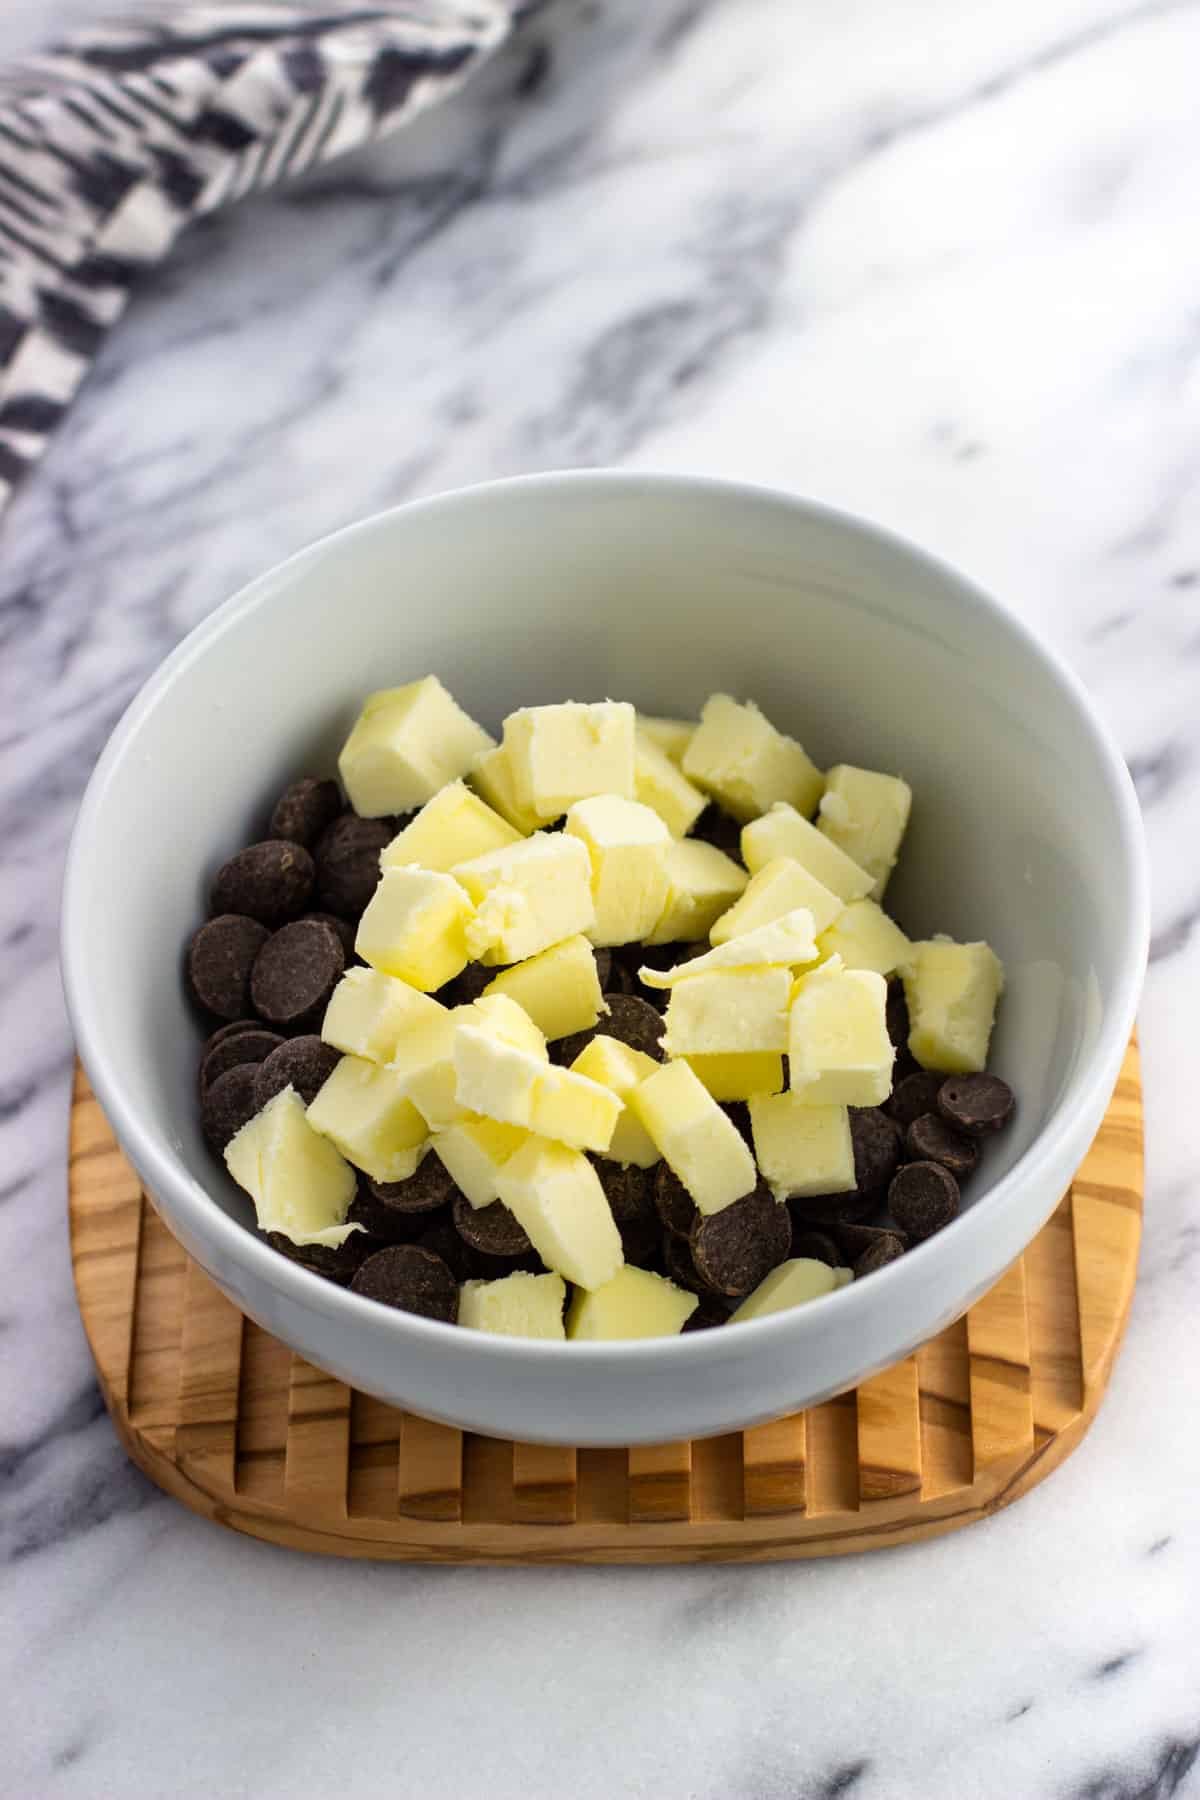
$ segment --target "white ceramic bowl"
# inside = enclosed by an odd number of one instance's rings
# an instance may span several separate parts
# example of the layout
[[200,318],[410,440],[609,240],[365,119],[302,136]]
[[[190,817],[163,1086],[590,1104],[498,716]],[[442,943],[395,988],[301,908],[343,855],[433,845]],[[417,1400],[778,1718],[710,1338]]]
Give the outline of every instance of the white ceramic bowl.
[[[713,1434],[749,1425],[836,1393],[909,1351],[960,1315],[1016,1257],[1056,1204],[1101,1121],[1133,1021],[1147,946],[1147,893],[1140,819],[1126,770],[1075,681],[1015,619],[954,572],[886,533],[808,502],[728,483],[606,472],[547,475],[477,488],[388,512],[326,539],[249,585],[188,637],[131,704],[94,771],[75,830],[66,879],[62,949],[66,994],[84,1066],[124,1149],[169,1228],[236,1304],[268,1330],[352,1386],[468,1429],[520,1439],[610,1446]],[[180,959],[216,865],[261,828],[264,803],[294,775],[329,769],[365,692],[434,671],[490,727],[517,704],[617,696],[653,713],[693,715],[714,687],[753,698],[824,765],[841,759],[904,773],[915,789],[914,817],[888,903],[911,932],[988,939],[1008,969],[992,1064],[1020,1095],[1015,1128],[989,1151],[958,1223],[861,1284],[754,1324],[663,1341],[572,1345],[493,1338],[394,1311],[327,1284],[271,1250],[254,1232],[250,1207],[200,1140],[194,1086],[200,1030],[184,999]]]

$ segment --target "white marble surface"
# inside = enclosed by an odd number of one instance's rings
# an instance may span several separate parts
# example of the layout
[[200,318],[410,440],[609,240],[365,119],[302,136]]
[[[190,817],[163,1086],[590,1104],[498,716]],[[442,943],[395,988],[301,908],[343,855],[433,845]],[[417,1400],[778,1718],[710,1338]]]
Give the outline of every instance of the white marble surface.
[[[558,0],[445,115],[302,193],[275,197],[206,224],[134,304],[52,450],[0,530],[0,810],[6,874],[0,893],[0,1410],[0,1792],[15,1796],[577,1796],[1130,1800],[1200,1792],[1200,1526],[1196,1507],[1200,1152],[1194,1122],[1200,1001],[1200,459],[1199,10],[1172,1],[1016,0],[1005,6],[859,0]],[[64,1140],[70,1049],[54,957],[64,842],[89,768],[126,701],[166,650],[234,586],[319,532],[391,501],[502,473],[594,461],[724,473],[790,486],[873,515],[956,561],[1042,628],[1087,680],[1137,774],[1155,862],[1155,953],[1144,1008],[1150,1194],[1143,1265],[1128,1340],[1101,1418],[1079,1455],[1011,1512],[947,1541],[824,1565],[722,1570],[487,1572],[355,1567],[295,1558],[224,1534],[163,1499],[125,1464],[97,1397],[71,1294],[64,1215]],[[0,53],[97,12],[95,4],[10,0],[0,23]]]

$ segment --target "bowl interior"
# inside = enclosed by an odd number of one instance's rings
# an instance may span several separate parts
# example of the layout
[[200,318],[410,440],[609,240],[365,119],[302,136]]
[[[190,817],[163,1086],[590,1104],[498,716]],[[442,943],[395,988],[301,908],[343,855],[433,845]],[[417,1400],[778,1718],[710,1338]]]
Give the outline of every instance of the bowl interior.
[[275,792],[300,773],[328,773],[365,692],[436,671],[468,710],[493,729],[516,704],[621,697],[650,712],[692,715],[715,687],[754,699],[823,765],[842,759],[905,774],[915,790],[913,821],[887,904],[910,933],[988,939],[1009,973],[991,1065],[1017,1088],[1019,1116],[970,1192],[976,1207],[1071,1094],[1128,969],[1131,877],[1128,829],[1094,732],[1069,691],[1019,628],[952,573],[905,546],[822,510],[754,491],[641,477],[575,476],[504,485],[395,511],[324,542],[258,582],[193,635],[145,690],[107,753],[82,814],[68,895],[67,958],[73,1008],[90,1058],[151,1141],[235,1220],[251,1225],[251,1208],[207,1151],[197,1131],[195,1057],[203,1032],[184,999],[180,962],[216,866],[262,830]]

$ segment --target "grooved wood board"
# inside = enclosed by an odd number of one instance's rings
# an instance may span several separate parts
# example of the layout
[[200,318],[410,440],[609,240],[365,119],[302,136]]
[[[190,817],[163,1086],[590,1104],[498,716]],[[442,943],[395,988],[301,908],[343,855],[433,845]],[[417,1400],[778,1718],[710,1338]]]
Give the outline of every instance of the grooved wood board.
[[70,1139],[70,1226],[75,1285],[106,1401],[130,1458],[166,1491],[225,1527],[293,1548],[349,1556],[440,1562],[582,1562],[749,1561],[829,1555],[922,1538],[967,1525],[1013,1501],[1053,1470],[1083,1438],[1105,1390],[1133,1295],[1142,1217],[1142,1109],[1138,1051],[1132,1041],[1105,1121],[1071,1188],[1033,1244],[969,1313],[899,1364],[837,1399],[744,1433],[626,1450],[582,1450],[518,1444],[467,1434],[397,1411],[322,1374],[242,1316],[185,1255],[140,1190],[82,1073],[77,1074]]

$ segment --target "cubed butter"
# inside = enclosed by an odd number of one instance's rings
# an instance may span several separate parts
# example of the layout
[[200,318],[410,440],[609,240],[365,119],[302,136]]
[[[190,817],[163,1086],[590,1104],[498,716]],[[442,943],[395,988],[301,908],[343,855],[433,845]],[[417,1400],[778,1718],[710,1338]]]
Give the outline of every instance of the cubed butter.
[[353,967],[344,974],[331,996],[320,1030],[323,1040],[340,1051],[381,1063],[391,1060],[400,1037],[408,1030],[437,1018],[444,1010],[437,1001],[407,983],[376,969]]
[[588,939],[579,933],[498,974],[485,990],[485,996],[505,995],[520,1005],[549,1041],[594,1027],[601,1015],[603,1000],[593,949]]
[[540,1136],[566,1144],[573,1148],[607,1154],[623,1107],[621,1099],[613,1091],[581,1074],[550,1065],[538,1077],[532,1107],[532,1128]]
[[791,858],[781,857],[770,862],[752,876],[742,895],[712,926],[711,939],[714,945],[720,945],[770,923],[800,908],[805,908],[812,915],[812,931],[819,933],[828,927],[843,910],[843,901]]
[[637,732],[661,750],[676,764],[680,765],[697,727],[697,721],[650,715],[638,713],[636,723]]
[[734,860],[716,847],[699,840],[683,839],[669,845],[666,861],[667,892],[662,914],[644,941],[650,945],[700,941],[707,937],[713,923],[733,902],[747,885],[748,875]]
[[457,864],[453,874],[477,908],[465,934],[471,957],[492,966],[522,962],[568,937],[590,932],[595,916],[591,885],[591,865],[586,846],[576,837],[561,833],[539,832],[526,840]]
[[615,1276],[623,1261],[621,1240],[599,1177],[585,1155],[560,1143],[532,1137],[503,1165],[498,1177],[499,1197],[516,1217],[546,1266],[582,1288],[599,1288]]
[[458,1187],[472,1206],[479,1209],[489,1205],[499,1197],[498,1179],[501,1168],[528,1139],[528,1131],[488,1118],[469,1116],[459,1120],[437,1134],[433,1142],[433,1149]]
[[521,834],[459,779],[442,788],[382,851],[380,860],[383,870],[414,864],[429,870],[447,872],[462,861],[520,840]]
[[874,971],[844,969],[836,957],[796,980],[791,1004],[788,1043],[791,1090],[807,1104],[831,1104],[867,1107],[881,1104],[891,1091],[894,1052],[886,1028],[886,982]]
[[716,1213],[752,1191],[758,1179],[754,1161],[740,1133],[687,1064],[678,1060],[660,1067],[631,1093],[628,1102],[664,1158],[704,1215]]
[[542,821],[534,811],[519,801],[507,752],[502,744],[477,757],[472,764],[469,776],[470,783],[486,804],[522,835],[528,835],[537,830]]
[[567,1338],[582,1341],[608,1341],[676,1336],[699,1304],[698,1296],[683,1290],[662,1276],[626,1263],[612,1279],[597,1289],[576,1291],[567,1312]]
[[465,890],[449,874],[407,867],[385,871],[359,923],[355,943],[358,954],[374,968],[405,981],[424,992],[432,992],[459,974],[469,961],[467,935],[474,911]]
[[751,1098],[749,1106],[755,1155],[759,1169],[778,1199],[847,1192],[856,1188],[855,1159],[846,1105],[809,1105],[793,1092]]
[[885,977],[892,975],[910,959],[912,947],[906,936],[889,916],[873,900],[861,899],[850,904],[818,938],[818,946],[823,958],[839,955],[845,968],[873,970]]
[[691,1055],[685,1059],[714,1099],[721,1102],[746,1101],[757,1095],[779,1094],[784,1086],[783,1056],[779,1053],[751,1052],[738,1054],[711,1054]]
[[730,1323],[746,1322],[806,1303],[834,1290],[838,1285],[835,1271],[823,1262],[808,1258],[793,1258],[777,1266],[730,1315]]
[[611,1090],[623,1103],[606,1154],[613,1161],[649,1169],[660,1160],[659,1150],[628,1103],[629,1096],[638,1085],[661,1066],[654,1058],[600,1032],[581,1052],[571,1066],[571,1070]]
[[666,859],[672,836],[661,818],[646,805],[608,793],[580,801],[568,808],[564,834],[583,843],[590,859],[592,895],[596,917],[587,934],[596,946],[618,945],[642,940],[658,921],[666,901],[668,885]]
[[306,1114],[309,1126],[333,1144],[346,1160],[380,1183],[404,1181],[415,1172],[426,1145],[429,1130],[420,1112],[404,1094],[397,1076],[386,1068],[350,1055],[343,1057],[317,1093]]
[[481,1024],[497,1038],[522,1050],[544,1063],[549,1060],[545,1035],[524,1007],[509,994],[487,992],[469,1006],[461,1009],[458,1016],[463,1022],[474,1025]]
[[622,1106],[618,1096],[594,1081],[554,1066],[487,1030],[461,1019],[454,1040],[455,1098],[465,1110],[520,1127],[575,1148],[602,1152],[607,1150]]
[[367,818],[405,812],[428,801],[440,788],[467,772],[475,758],[492,747],[495,740],[460,708],[435,675],[421,680],[369,695],[338,759],[339,773],[354,811]]
[[777,802],[763,815],[744,826],[741,835],[742,859],[753,875],[778,857],[786,857],[799,864],[847,905],[870,894],[874,879],[812,823],[785,802]]
[[762,966],[796,967],[816,960],[817,952],[811,914],[805,907],[792,912],[720,944],[688,961],[661,971],[646,965],[639,970],[639,978],[645,986],[667,989],[705,973]]
[[821,798],[818,829],[873,877],[869,897],[880,901],[897,858],[910,815],[912,796],[910,786],[901,778],[849,765],[836,765],[827,772],[825,792]]
[[717,693],[706,702],[699,725],[683,759],[683,773],[736,819],[746,822],[756,817],[777,801],[785,801],[806,817],[815,811],[825,780],[798,742],[778,731],[752,702],[740,703],[728,695]]
[[546,822],[561,816],[575,801],[604,793],[632,799],[634,787],[635,712],[629,703],[607,701],[591,704],[569,702],[520,709],[504,719],[504,742],[519,803]]
[[397,1079],[401,1091],[417,1108],[429,1128],[436,1130],[446,1127],[462,1117],[465,1110],[457,1101],[454,1047],[458,1013],[440,1006],[439,1016],[418,1024],[402,1036],[388,1067]]
[[854,1280],[854,1273],[851,1268],[838,1266],[833,1270],[835,1290],[851,1285]]
[[664,822],[673,836],[681,839],[690,830],[707,804],[707,797],[683,775],[678,763],[639,730],[635,747],[635,799],[653,810]]
[[679,982],[670,990],[664,1045],[669,1056],[784,1051],[788,1046],[788,1006],[793,977],[786,967],[713,970]]
[[506,1336],[555,1340],[565,1339],[564,1310],[566,1290],[562,1277],[555,1273],[537,1275],[526,1272],[516,1272],[495,1281],[466,1281],[460,1289],[458,1325]]
[[356,1174],[334,1145],[311,1128],[300,1096],[290,1085],[277,1094],[226,1145],[225,1160],[232,1177],[252,1196],[259,1228],[266,1232],[280,1232],[296,1243],[336,1247],[359,1228],[344,1222],[356,1190]]
[[902,972],[910,1019],[909,1049],[922,1067],[947,1074],[980,1072],[985,1068],[997,1001],[1004,989],[1003,965],[987,944],[982,942],[961,944],[943,937],[912,944],[909,963]]

